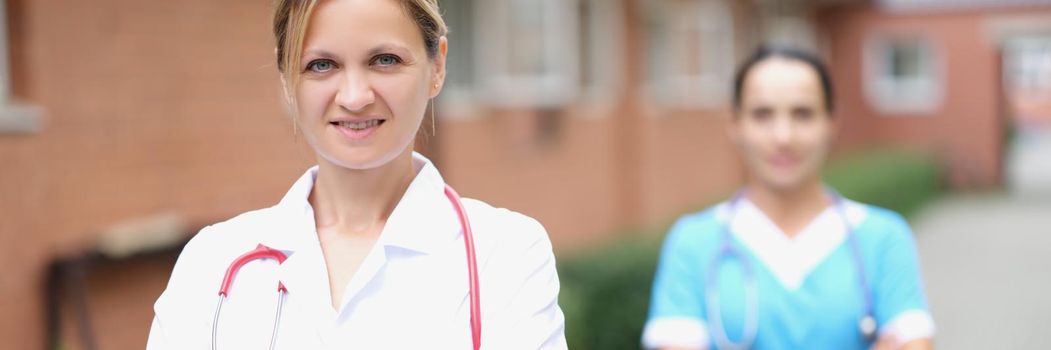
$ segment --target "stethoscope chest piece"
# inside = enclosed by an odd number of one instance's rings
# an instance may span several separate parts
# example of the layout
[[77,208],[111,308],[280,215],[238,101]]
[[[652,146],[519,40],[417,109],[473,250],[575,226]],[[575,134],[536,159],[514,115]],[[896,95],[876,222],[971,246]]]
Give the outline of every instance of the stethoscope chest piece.
[[868,341],[872,341],[875,340],[877,328],[877,323],[874,317],[870,315],[866,315],[859,321],[859,329],[864,338]]

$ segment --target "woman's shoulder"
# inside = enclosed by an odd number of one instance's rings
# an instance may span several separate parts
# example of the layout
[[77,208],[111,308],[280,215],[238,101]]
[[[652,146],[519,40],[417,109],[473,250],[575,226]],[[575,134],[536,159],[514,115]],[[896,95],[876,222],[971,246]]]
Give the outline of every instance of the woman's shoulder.
[[881,225],[894,226],[907,226],[907,222],[903,216],[897,212],[889,209],[870,204],[862,204],[868,212],[868,218],[873,222]]
[[260,244],[272,245],[276,244],[283,245],[279,240],[294,229],[289,221],[283,219],[283,214],[275,207],[271,207],[245,212],[228,219],[207,226],[198,231],[184,246],[177,260],[171,276],[170,284],[187,279],[196,280],[201,276],[222,274],[229,262]]
[[260,236],[268,235],[273,231],[280,230],[280,226],[287,221],[280,219],[280,211],[275,207],[271,207],[244,212],[225,220],[206,226],[191,238],[184,249],[183,254],[187,254],[187,250],[206,248],[210,250],[229,245],[235,245],[242,241],[259,240]]
[[880,206],[852,201],[847,201],[847,215],[854,221],[853,224],[863,231],[909,233],[909,225],[905,218],[900,214],[892,210]]
[[908,221],[900,214],[892,210],[875,205],[848,201],[848,215],[851,219],[854,231],[862,245],[882,251],[888,247],[894,247],[904,245],[912,246],[914,238]]
[[688,213],[681,216],[672,224],[667,233],[665,240],[665,245],[707,245],[711,240],[719,239],[719,234],[724,228],[724,222],[726,219],[726,203],[721,203],[696,212]]
[[538,220],[524,214],[505,208],[495,207],[480,200],[464,198],[463,201],[472,231],[477,253],[478,264],[483,272],[498,275],[486,277],[490,281],[518,281],[524,273],[543,267],[553,271],[554,249],[546,229]]
[[470,198],[462,198],[472,230],[478,235],[486,237],[496,235],[502,240],[507,240],[526,243],[541,240],[549,240],[547,232],[543,225],[537,220],[524,214],[505,208],[495,207],[483,201]]

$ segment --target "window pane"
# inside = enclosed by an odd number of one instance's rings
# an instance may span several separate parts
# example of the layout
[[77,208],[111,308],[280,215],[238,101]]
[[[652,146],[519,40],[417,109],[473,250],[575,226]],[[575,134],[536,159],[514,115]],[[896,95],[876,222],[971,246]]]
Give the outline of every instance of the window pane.
[[896,79],[909,79],[922,77],[925,73],[925,58],[923,50],[919,42],[912,41],[897,42],[892,44],[889,54],[890,55],[889,74]]
[[508,62],[509,74],[514,75],[521,75],[528,76],[545,74],[544,55],[545,50],[544,33],[544,1],[536,0],[512,0],[509,4],[507,16],[509,23],[508,37],[504,38],[509,49]]
[[445,19],[450,31],[448,36],[449,46],[446,83],[455,88],[469,87],[475,83],[474,58],[475,34],[474,7],[473,0],[443,0],[441,4]]
[[597,23],[593,23],[594,15],[592,12],[596,10],[592,5],[590,0],[580,0],[578,12],[578,30],[580,34],[580,48],[579,53],[580,81],[582,86],[589,87],[596,84],[592,63],[592,59],[602,59],[599,57],[591,57],[595,50],[594,45],[598,38],[593,36],[600,34],[591,32]]
[[658,82],[664,79],[669,75],[669,70],[665,67],[672,55],[670,51],[669,38],[670,35],[667,24],[663,19],[664,15],[663,7],[658,4],[654,4],[654,11],[650,11],[649,15],[646,22],[646,59],[647,75],[650,81]]

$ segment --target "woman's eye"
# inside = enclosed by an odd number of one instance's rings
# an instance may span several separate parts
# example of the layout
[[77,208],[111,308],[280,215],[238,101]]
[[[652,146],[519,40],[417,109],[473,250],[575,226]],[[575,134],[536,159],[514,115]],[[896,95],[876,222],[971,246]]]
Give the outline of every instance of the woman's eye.
[[329,60],[315,60],[308,63],[307,68],[308,72],[309,71],[317,73],[323,73],[328,71],[334,68],[335,66],[333,62]]
[[799,121],[807,121],[813,118],[814,112],[811,108],[798,108],[793,110],[792,114],[794,118]]
[[394,55],[385,54],[377,56],[373,61],[375,65],[384,66],[390,66],[395,65],[401,62],[400,58]]
[[752,118],[758,121],[765,121],[771,119],[773,115],[773,110],[768,108],[759,108],[751,111]]

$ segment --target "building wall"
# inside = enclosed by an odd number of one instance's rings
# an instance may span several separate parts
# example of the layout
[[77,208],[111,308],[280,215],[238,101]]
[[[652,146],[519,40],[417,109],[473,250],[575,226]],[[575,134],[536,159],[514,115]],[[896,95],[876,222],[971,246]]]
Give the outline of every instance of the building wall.
[[[44,346],[44,280],[47,261],[80,252],[95,243],[98,233],[121,221],[173,211],[193,226],[214,222],[242,211],[275,203],[295,178],[310,164],[310,153],[295,142],[279,102],[279,84],[272,61],[273,47],[268,33],[269,5],[262,1],[118,1],[79,2],[57,1],[8,1],[9,10],[14,96],[44,108],[44,128],[37,134],[0,136],[0,189],[1,237],[14,256],[5,253],[0,270],[0,338],[5,349],[32,349]],[[91,288],[95,321],[101,348],[142,348],[152,313],[150,306],[163,287],[171,266],[161,266],[141,274],[136,268],[107,278],[110,282]],[[148,283],[121,307],[113,307],[112,296],[122,295],[141,283]],[[133,306],[137,310],[126,318],[110,318]]]
[[[1001,180],[1004,136],[1008,127],[1002,80],[1000,43],[988,25],[990,19],[1014,13],[1050,12],[1047,7],[998,9],[990,8],[959,10],[887,12],[873,6],[847,6],[826,9],[820,13],[819,18],[835,82],[839,108],[838,114],[843,120],[843,142],[849,149],[876,144],[893,144],[935,152],[944,158],[950,182],[958,187],[991,187],[999,185]],[[880,33],[893,33],[927,38],[938,51],[942,63],[944,100],[937,109],[929,113],[887,113],[878,111],[866,96],[864,84],[870,83],[865,76],[865,46],[870,37]]]

